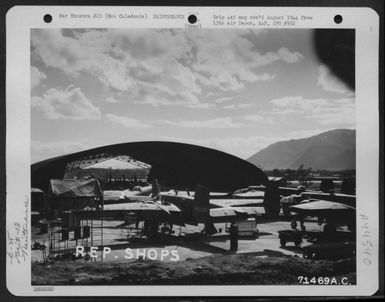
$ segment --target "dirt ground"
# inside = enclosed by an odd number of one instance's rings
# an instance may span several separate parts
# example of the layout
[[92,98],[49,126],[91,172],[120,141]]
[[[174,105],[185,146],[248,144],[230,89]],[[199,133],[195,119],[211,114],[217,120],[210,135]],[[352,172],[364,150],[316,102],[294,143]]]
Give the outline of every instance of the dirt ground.
[[89,263],[70,261],[59,261],[50,264],[32,263],[32,285],[165,285],[267,285],[272,284],[291,285],[298,284],[298,276],[319,277],[335,277],[340,283],[344,276],[349,284],[356,284],[355,259],[347,259],[336,261],[311,261],[296,257],[289,256],[261,258],[251,254],[225,254],[202,257],[197,259],[189,259],[184,261],[166,262],[147,260],[135,260],[122,263],[112,262],[93,262]]
[[[230,248],[230,238],[229,233],[225,232],[227,226],[223,223],[215,224],[216,228],[219,232],[215,235],[199,238],[203,225],[193,226],[191,225],[181,228],[174,226],[175,233],[169,236],[165,235],[156,240],[138,240],[132,241],[127,238],[128,230],[118,227],[123,222],[115,221],[104,221],[104,234],[103,245],[111,248],[111,252],[105,255],[102,262],[120,262],[125,261],[125,250],[128,248],[132,249],[134,253],[151,249],[155,250],[158,256],[156,260],[171,261],[170,257],[164,257],[160,259],[161,252],[165,250],[171,251],[176,250],[181,261],[191,258],[198,258],[208,256],[215,254],[226,254]],[[267,220],[257,225],[259,232],[258,236],[252,237],[240,237],[238,243],[238,249],[237,253],[254,253],[260,257],[285,256],[285,255],[302,257],[302,247],[310,244],[305,238],[301,245],[297,247],[292,243],[288,243],[286,247],[281,247],[278,236],[278,231],[290,229],[290,220],[285,220],[281,219],[272,221]],[[32,242],[37,241],[46,245],[47,247],[46,253],[48,254],[48,246],[49,240],[47,234],[39,235],[38,230],[33,228],[32,233]],[[314,221],[307,221],[306,225],[308,232],[319,232],[323,229]],[[43,254],[41,250],[32,251],[32,262],[43,262]],[[72,237],[67,244],[74,249],[77,242]],[[80,239],[77,245],[86,245]],[[98,257],[102,256],[99,249]],[[98,242],[94,242],[96,246]],[[64,242],[60,245],[64,246]]]
[[[279,246],[278,230],[289,229],[290,222],[284,220],[268,221],[258,224],[259,235],[251,238],[239,238],[238,251],[234,253],[229,251],[230,245],[229,234],[225,232],[226,226],[222,224],[215,224],[220,232],[212,236],[200,237],[201,225],[177,229],[173,235],[163,235],[157,240],[128,240],[125,230],[116,227],[118,222],[105,222],[104,245],[112,249],[102,258],[102,252],[95,253],[99,257],[88,261],[82,260],[60,260],[48,263],[42,263],[42,251],[33,251],[32,258],[32,285],[110,285],[145,285],[166,284],[170,285],[195,284],[199,285],[210,284],[258,285],[273,284],[298,284],[298,277],[335,277],[339,280],[346,276],[349,283],[355,284],[356,278],[355,259],[347,259],[335,261],[302,259],[302,247],[310,244],[305,238],[301,245],[297,247],[292,243],[288,243],[286,247]],[[306,225],[309,232],[319,232],[322,228],[314,221],[308,221]],[[47,235],[40,235],[34,232],[33,240],[49,242]],[[132,256],[127,258],[126,248],[129,248]],[[176,251],[178,259],[172,257],[172,251]],[[162,252],[168,254],[162,258]],[[180,236],[180,232],[188,233]],[[144,252],[147,259],[142,258]]]

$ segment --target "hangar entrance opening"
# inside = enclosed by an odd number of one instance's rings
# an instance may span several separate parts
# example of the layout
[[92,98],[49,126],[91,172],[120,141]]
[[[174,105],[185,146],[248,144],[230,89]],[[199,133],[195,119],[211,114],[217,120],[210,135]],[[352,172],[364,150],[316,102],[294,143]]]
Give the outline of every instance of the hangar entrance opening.
[[94,178],[99,180],[103,190],[132,190],[138,186],[144,186],[148,184],[148,176],[151,169],[151,165],[135,159],[126,155],[115,155],[101,154],[99,155],[85,158],[67,163],[64,176],[64,179],[75,179]]

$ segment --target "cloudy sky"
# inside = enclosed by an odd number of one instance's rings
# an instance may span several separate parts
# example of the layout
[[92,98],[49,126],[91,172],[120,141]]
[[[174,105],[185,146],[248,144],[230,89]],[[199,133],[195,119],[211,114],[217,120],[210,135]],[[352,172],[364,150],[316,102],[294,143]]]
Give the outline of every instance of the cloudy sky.
[[114,143],[154,140],[186,142],[218,149],[245,158],[279,140],[304,137],[337,128],[354,128],[355,120],[354,94],[323,65],[317,59],[312,46],[312,30],[212,30],[190,31],[179,30],[87,29],[32,29],[31,34],[31,50],[32,162],[71,152]]

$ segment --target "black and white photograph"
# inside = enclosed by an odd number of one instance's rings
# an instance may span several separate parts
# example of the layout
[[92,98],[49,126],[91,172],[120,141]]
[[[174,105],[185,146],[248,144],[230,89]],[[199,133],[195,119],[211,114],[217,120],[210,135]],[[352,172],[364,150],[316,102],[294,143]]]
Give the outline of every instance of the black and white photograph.
[[355,151],[354,30],[264,29],[260,30],[216,29],[193,32],[175,29],[31,29],[31,99],[32,269],[32,285],[97,284],[131,285],[180,284],[297,284],[301,274],[305,283],[315,282],[307,276],[325,277],[323,282],[355,284]]
[[[22,62],[28,62],[29,83],[24,122],[28,131],[24,145],[29,157],[25,164],[28,195],[19,193],[22,221],[15,219],[7,233],[7,268],[26,262],[29,287],[38,294],[54,294],[58,288],[65,286],[80,292],[83,287],[126,286],[140,291],[140,286],[153,286],[167,296],[167,286],[181,289],[190,286],[215,286],[264,286],[311,287],[326,286],[341,288],[341,294],[362,285],[362,267],[372,270],[377,260],[376,231],[373,227],[377,201],[362,195],[378,185],[377,170],[371,179],[365,178],[376,165],[376,145],[371,149],[363,141],[363,135],[378,121],[367,114],[377,99],[368,99],[368,111],[362,110],[363,89],[362,59],[363,31],[351,25],[349,15],[332,15],[332,25],[303,26],[315,18],[311,13],[283,14],[274,11],[262,14],[230,12],[211,14],[209,26],[204,10],[180,10],[156,14],[155,10],[114,13],[106,10],[101,15],[81,9],[79,13],[40,15],[45,24],[28,28],[22,38],[30,43]],[[183,26],[127,26],[110,26],[78,25],[88,18],[118,19],[122,22],[151,18],[159,22],[182,22]],[[367,79],[372,79],[372,65],[368,64]],[[11,182],[12,190],[17,191],[17,183]],[[362,170],[364,156],[368,162]]]

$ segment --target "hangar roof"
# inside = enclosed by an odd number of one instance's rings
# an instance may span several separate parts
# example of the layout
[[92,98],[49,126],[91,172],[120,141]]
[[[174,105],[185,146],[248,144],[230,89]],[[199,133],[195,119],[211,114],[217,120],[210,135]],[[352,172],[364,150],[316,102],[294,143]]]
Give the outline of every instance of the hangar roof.
[[50,179],[58,179],[63,178],[67,164],[73,162],[101,154],[107,154],[115,156],[119,156],[124,155],[129,156],[137,160],[151,165],[149,180],[157,178],[161,185],[178,189],[194,189],[197,184],[201,184],[207,186],[210,191],[217,191],[228,192],[251,185],[257,185],[267,183],[267,178],[261,170],[252,164],[244,160],[224,152],[204,147],[182,143],[150,141],[144,142],[135,142],[109,145],[74,153],[49,159],[36,163],[31,166],[31,178],[32,186],[45,190],[48,186]]

